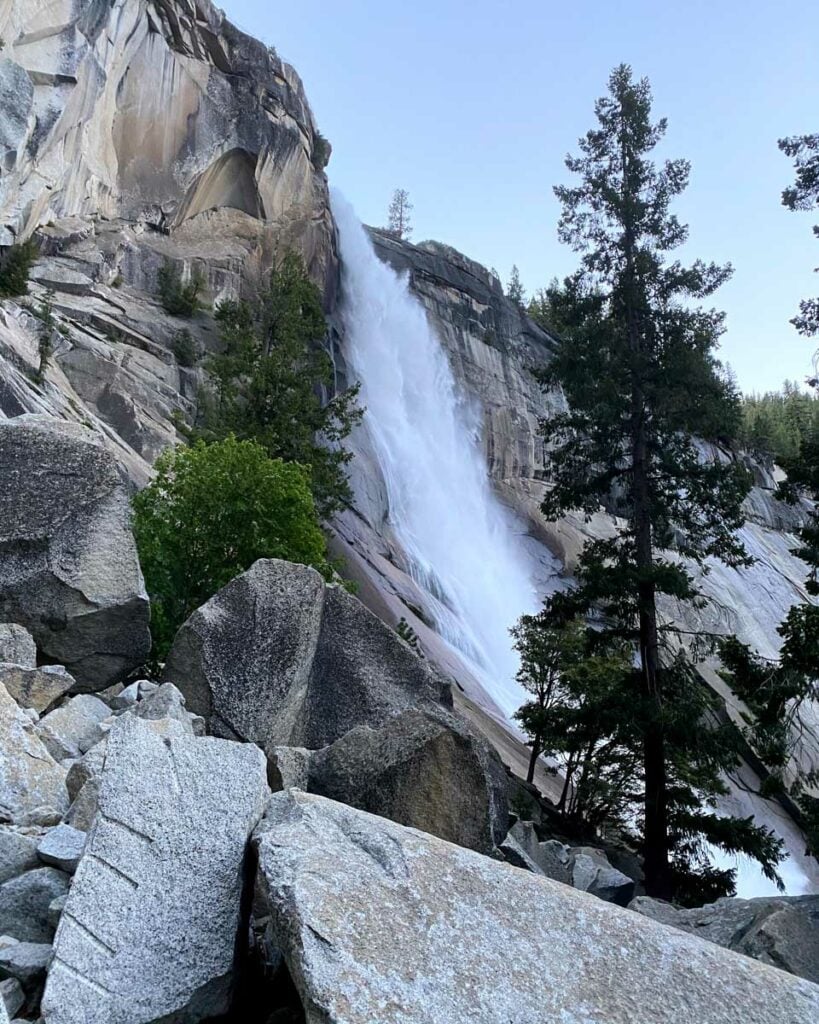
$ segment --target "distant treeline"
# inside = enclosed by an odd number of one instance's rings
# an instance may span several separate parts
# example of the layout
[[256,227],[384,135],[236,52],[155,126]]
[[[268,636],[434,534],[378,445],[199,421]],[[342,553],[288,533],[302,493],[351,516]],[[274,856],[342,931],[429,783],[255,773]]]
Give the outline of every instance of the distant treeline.
[[742,406],[743,414],[741,440],[743,447],[785,465],[798,458],[805,440],[819,437],[819,396],[815,393],[807,393],[801,390],[796,382],[785,381],[780,391],[744,396]]

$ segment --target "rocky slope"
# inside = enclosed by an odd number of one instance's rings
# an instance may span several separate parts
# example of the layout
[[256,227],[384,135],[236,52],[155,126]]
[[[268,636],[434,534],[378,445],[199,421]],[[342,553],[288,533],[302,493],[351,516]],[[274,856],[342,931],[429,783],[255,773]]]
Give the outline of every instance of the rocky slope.
[[[362,435],[354,473],[359,508],[338,522],[339,542],[362,581],[361,602],[302,567],[261,561],[196,612],[177,637],[162,681],[137,678],[148,644],[146,597],[127,517],[127,492],[147,481],[154,458],[193,416],[202,371],[180,365],[173,351],[179,324],[157,302],[157,272],[167,259],[185,275],[203,274],[208,303],[252,289],[277,247],[294,246],[303,254],[337,324],[338,260],[323,168],[326,153],[296,73],[267,48],[238,32],[207,0],[8,0],[0,6],[0,245],[35,235],[41,245],[28,302],[0,302],[0,562],[0,1018],[59,1024],[191,1024],[203,1020],[353,1024],[359,1021],[674,1020],[731,1024],[799,1024],[819,1014],[819,992],[803,951],[816,941],[815,902],[729,904],[689,918],[643,902],[643,916],[620,909],[640,887],[635,859],[554,841],[537,800],[528,795],[530,822],[510,816],[510,779],[501,762],[520,767],[524,753],[461,662],[424,623],[424,594],[410,578],[389,522],[379,468]],[[548,528],[536,514],[547,463],[537,424],[561,399],[539,392],[528,370],[548,358],[551,340],[508,302],[492,274],[444,246],[409,246],[375,233],[379,254],[410,275],[467,392],[482,402],[487,460],[499,492],[528,526],[528,550],[545,586],[568,574],[587,527],[571,520]],[[715,576],[718,622],[763,645],[801,585],[802,569],[788,553],[793,514],[772,501],[770,478],[761,469],[746,528],[761,558],[757,577]],[[203,309],[190,324],[199,354],[217,344],[212,316]],[[390,627],[402,616],[416,623],[429,657],[422,660]],[[344,338],[329,340],[344,380]],[[710,944],[683,933],[703,929]]]

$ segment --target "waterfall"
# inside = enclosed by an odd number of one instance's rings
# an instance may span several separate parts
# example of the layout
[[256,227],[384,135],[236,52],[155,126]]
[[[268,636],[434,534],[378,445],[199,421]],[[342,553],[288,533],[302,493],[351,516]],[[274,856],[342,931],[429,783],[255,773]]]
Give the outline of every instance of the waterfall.
[[523,691],[515,679],[518,663],[508,631],[521,614],[537,608],[537,597],[522,539],[523,525],[507,511],[493,493],[481,444],[481,410],[458,389],[449,362],[420,302],[410,291],[408,279],[380,260],[350,205],[336,192],[331,202],[338,229],[343,271],[342,313],[346,356],[354,379],[360,379],[364,421],[387,486],[390,523],[406,554],[414,580],[427,594],[438,632],[471,663],[494,701],[508,717],[522,704]]

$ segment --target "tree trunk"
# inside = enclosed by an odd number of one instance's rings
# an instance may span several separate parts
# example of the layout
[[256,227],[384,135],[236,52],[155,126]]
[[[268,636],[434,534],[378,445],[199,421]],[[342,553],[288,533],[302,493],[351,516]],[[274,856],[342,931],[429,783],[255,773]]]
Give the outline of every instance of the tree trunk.
[[654,563],[649,453],[645,401],[642,378],[643,335],[639,318],[639,300],[635,269],[636,246],[631,205],[630,163],[625,138],[622,145],[624,196],[623,219],[626,263],[624,297],[629,346],[633,357],[631,415],[632,502],[636,568],[638,572],[639,642],[644,692],[648,710],[643,745],[645,786],[644,807],[644,871],[647,896],[668,899],[672,896],[670,875],[665,741],[663,725],[655,585],[650,578]]
[[534,775],[537,761],[540,755],[540,751],[541,739],[540,734],[536,734],[533,739],[532,744],[532,749],[528,767],[526,780],[528,784],[533,784]]

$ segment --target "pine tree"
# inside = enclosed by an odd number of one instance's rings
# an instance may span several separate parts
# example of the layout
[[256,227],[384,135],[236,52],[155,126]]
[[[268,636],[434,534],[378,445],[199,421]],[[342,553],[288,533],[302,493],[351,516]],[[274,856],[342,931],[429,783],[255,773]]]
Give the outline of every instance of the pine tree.
[[[790,211],[805,211],[819,208],[819,134],[788,137],[779,141],[779,149],[794,161],[796,176],[795,183],[782,192],[782,202]],[[813,336],[819,333],[819,298],[804,299],[800,304],[800,313],[791,322],[802,335]],[[813,227],[815,237],[819,238],[819,225]]]
[[522,308],[525,304],[525,292],[520,278],[518,266],[513,265],[511,271],[506,291],[506,297],[517,305]]
[[411,237],[412,229],[410,214],[414,207],[410,201],[408,191],[404,189],[395,189],[388,210],[388,232],[400,240],[407,240]]
[[363,413],[357,405],[357,385],[326,400],[324,394],[333,387],[333,365],[322,344],[327,328],[317,287],[309,280],[300,256],[288,251],[273,270],[268,285],[253,303],[229,301],[218,306],[215,317],[220,327],[224,351],[206,361],[213,389],[201,397],[201,420],[194,433],[205,440],[220,440],[230,435],[259,442],[271,457],[299,463],[308,469],[317,510],[326,518],[352,500],[345,469],[352,456],[342,445]]
[[[549,305],[563,333],[543,384],[562,387],[570,411],[543,424],[552,450],[552,487],[542,506],[547,519],[555,519],[573,509],[591,514],[603,507],[620,518],[616,537],[586,543],[577,574],[577,588],[546,603],[551,619],[596,615],[601,633],[633,644],[636,660],[632,713],[641,735],[643,770],[643,843],[647,892],[665,898],[673,893],[672,846],[683,865],[697,845],[697,835],[728,830],[730,824],[698,810],[698,792],[719,793],[721,765],[718,750],[705,751],[701,735],[710,710],[674,624],[659,617],[658,597],[695,605],[700,600],[693,576],[676,554],[699,566],[712,557],[739,566],[748,559],[734,533],[743,521],[741,506],[750,484],[747,474],[735,461],[708,456],[704,445],[727,443],[737,432],[740,417],[739,398],[713,354],[723,327],[723,314],[694,304],[712,294],[730,275],[732,269],[698,261],[687,267],[668,255],[687,239],[687,230],[670,211],[670,202],[686,188],[690,165],[682,159],[655,164],[649,155],[665,134],[666,120],[651,121],[651,89],[646,79],[634,82],[630,67],[621,64],[610,76],[608,94],[596,102],[597,126],[580,140],[581,156],[567,158],[567,168],[581,179],[578,185],[554,189],[563,207],[559,228],[560,239],[582,255],[579,270],[549,294]],[[735,822],[734,834],[721,845],[744,842],[770,864],[776,850],[761,829],[748,835],[749,822]]]

